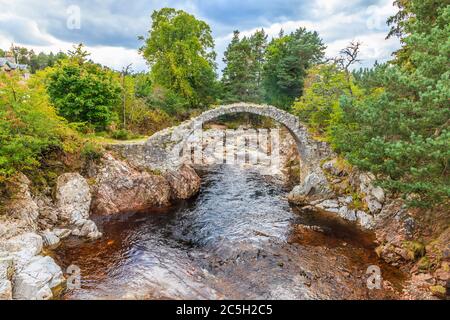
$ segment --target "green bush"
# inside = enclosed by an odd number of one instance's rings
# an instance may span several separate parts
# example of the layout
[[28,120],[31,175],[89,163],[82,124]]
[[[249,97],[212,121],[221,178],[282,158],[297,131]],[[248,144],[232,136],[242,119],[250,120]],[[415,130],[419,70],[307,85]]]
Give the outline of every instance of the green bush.
[[103,149],[97,144],[89,141],[84,144],[84,145],[81,151],[81,155],[85,160],[97,162],[101,159],[104,153]]
[[50,149],[73,150],[78,142],[76,134],[68,126],[64,119],[57,116],[54,109],[48,102],[48,97],[40,79],[34,77],[25,83],[16,75],[10,75],[0,71],[0,182],[10,177],[19,171],[32,170],[40,166],[41,157],[45,151]]
[[133,136],[131,132],[127,130],[123,129],[118,130],[114,131],[110,134],[111,138],[118,140],[128,140],[132,139]]

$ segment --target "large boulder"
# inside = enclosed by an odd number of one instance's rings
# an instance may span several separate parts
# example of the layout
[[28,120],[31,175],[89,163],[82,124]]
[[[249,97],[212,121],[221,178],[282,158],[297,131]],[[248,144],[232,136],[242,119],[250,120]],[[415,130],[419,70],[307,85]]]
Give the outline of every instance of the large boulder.
[[[83,237],[93,240],[100,238],[103,235],[98,231],[97,227],[93,221],[89,220],[92,197],[89,184],[84,177],[77,173],[67,173],[58,177],[56,189],[56,203],[59,219],[59,225],[63,227],[69,227],[72,231],[72,235]],[[52,245],[52,242],[57,242],[56,235],[46,234],[45,240],[48,245]]]
[[45,256],[35,256],[19,271],[14,275],[13,282],[14,283],[13,290],[13,298],[21,300],[47,300],[53,297],[52,289],[62,284],[65,280],[61,269],[54,261],[51,257]]
[[145,171],[139,171],[124,161],[120,161],[109,154],[106,154],[103,159],[102,164],[98,172],[94,189],[92,208],[94,213],[105,215],[110,215],[125,212],[140,211],[154,207],[169,206],[171,197],[171,189],[169,184],[162,174],[152,173]]
[[89,185],[84,177],[77,173],[66,173],[57,178],[57,182],[55,198],[56,198],[56,204],[59,210],[59,216],[61,220],[69,222],[70,224],[74,224],[83,219],[88,219],[90,210],[91,200],[91,194]]
[[10,200],[7,204],[5,209],[10,219],[18,220],[28,231],[33,231],[37,230],[37,223],[39,214],[39,210],[37,204],[33,199],[29,188],[30,182],[26,176],[20,173],[13,179],[7,183],[7,188],[11,194]]
[[328,192],[328,183],[326,179],[323,174],[312,172],[304,179],[303,183],[295,187],[288,196],[289,201],[296,204],[301,205],[306,205],[316,197],[321,197]]
[[12,300],[12,285],[11,281],[14,269],[13,261],[12,257],[5,254],[0,254],[0,300]]
[[29,300],[44,299],[49,299],[53,297],[51,289],[61,284],[64,280],[62,272],[51,257],[40,256],[43,248],[43,241],[42,237],[34,233],[24,233],[8,239],[1,239],[0,244],[0,300],[7,299],[25,299]]
[[191,198],[193,195],[197,194],[200,188],[201,184],[201,180],[193,168],[187,165],[182,165],[177,171],[173,170],[169,171],[164,175],[169,184],[171,189],[172,199],[175,200],[183,200]]
[[33,233],[25,233],[14,237],[7,240],[2,240],[0,243],[0,252],[6,252],[14,259],[15,269],[20,268],[28,262],[32,258],[37,255],[42,251],[43,247],[43,241],[42,237],[37,234]]

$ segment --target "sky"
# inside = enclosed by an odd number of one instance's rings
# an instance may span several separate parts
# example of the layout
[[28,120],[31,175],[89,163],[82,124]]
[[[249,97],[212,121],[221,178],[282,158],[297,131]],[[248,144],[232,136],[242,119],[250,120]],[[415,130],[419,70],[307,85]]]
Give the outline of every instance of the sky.
[[137,49],[142,45],[137,36],[146,36],[151,25],[151,12],[164,7],[172,7],[186,11],[207,22],[211,27],[215,41],[219,74],[223,67],[223,53],[232,37],[233,31],[238,29],[244,35],[249,35],[256,30],[264,28],[270,37],[276,37],[281,29],[287,33],[301,27],[317,31],[327,46],[326,57],[335,57],[351,40],[357,40],[362,42],[360,67],[371,67],[375,61],[383,62],[389,60],[392,52],[399,48],[399,40],[394,38],[385,40],[389,28],[384,21],[397,11],[392,4],[393,0],[177,0],[33,0],[0,0],[0,48],[7,49],[13,44],[30,48],[38,52],[69,51],[76,42],[85,44],[92,60],[120,71],[126,65],[131,64],[134,72],[149,70],[144,59],[140,56]]

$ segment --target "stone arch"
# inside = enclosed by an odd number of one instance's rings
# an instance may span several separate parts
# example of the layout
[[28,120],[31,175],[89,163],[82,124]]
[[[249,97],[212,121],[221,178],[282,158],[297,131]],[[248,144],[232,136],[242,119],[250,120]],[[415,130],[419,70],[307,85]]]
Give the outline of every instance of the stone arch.
[[121,153],[126,155],[130,162],[135,166],[157,171],[167,171],[175,170],[185,163],[180,155],[183,148],[186,144],[187,138],[200,126],[223,115],[242,113],[249,113],[268,117],[285,126],[295,139],[302,163],[302,184],[296,188],[296,193],[308,196],[312,194],[329,194],[328,182],[321,168],[322,161],[335,156],[327,143],[314,140],[307,130],[306,126],[300,122],[296,116],[272,106],[246,103],[237,103],[228,105],[219,106],[204,113],[175,127],[165,129],[156,133],[143,143],[120,145],[115,146]]
[[220,116],[241,113],[248,113],[268,117],[283,125],[291,134],[297,143],[297,148],[304,165],[313,168],[322,160],[330,156],[330,149],[326,143],[313,140],[307,130],[306,126],[301,123],[297,117],[287,112],[273,106],[245,103],[237,103],[235,104],[225,105],[206,111],[199,116],[191,120],[189,124],[190,132],[185,136],[187,137],[193,132],[196,126],[200,126],[207,122],[216,119]]

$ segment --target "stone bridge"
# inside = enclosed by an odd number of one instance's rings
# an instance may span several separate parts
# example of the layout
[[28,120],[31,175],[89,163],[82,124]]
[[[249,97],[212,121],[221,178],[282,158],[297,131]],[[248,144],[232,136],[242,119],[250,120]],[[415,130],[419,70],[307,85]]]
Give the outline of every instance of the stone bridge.
[[155,134],[145,142],[141,143],[115,145],[114,148],[119,150],[134,165],[143,168],[160,171],[170,170],[182,165],[184,160],[182,156],[183,150],[189,137],[199,128],[205,123],[224,115],[243,113],[248,113],[267,117],[272,119],[284,126],[291,134],[296,141],[302,164],[302,173],[303,188],[302,193],[310,193],[312,188],[317,193],[323,193],[328,192],[328,188],[325,176],[322,171],[321,164],[322,161],[333,156],[328,144],[314,140],[308,132],[306,126],[302,124],[296,116],[272,106],[244,103],[238,103],[216,107],[207,111],[197,117],[183,123],[181,125],[163,130]]

